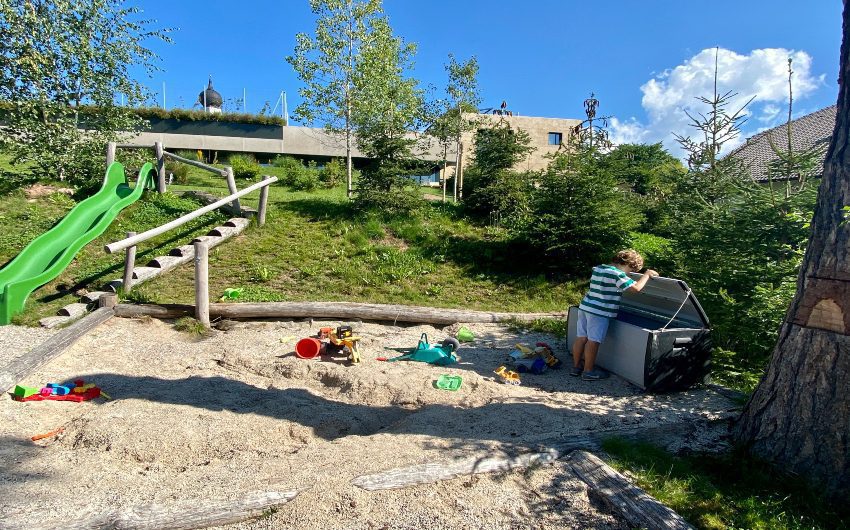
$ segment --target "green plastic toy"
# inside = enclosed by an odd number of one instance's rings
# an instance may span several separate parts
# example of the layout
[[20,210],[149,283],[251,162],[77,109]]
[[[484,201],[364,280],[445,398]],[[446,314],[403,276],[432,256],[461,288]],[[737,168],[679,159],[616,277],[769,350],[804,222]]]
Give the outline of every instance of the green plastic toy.
[[438,345],[429,343],[427,334],[423,333],[420,338],[417,347],[411,350],[401,350],[409,352],[403,355],[387,359],[388,362],[407,360],[422,362],[442,366],[453,364],[458,362],[458,356],[454,353],[459,347],[459,342],[454,338],[450,337],[444,340]]
[[443,374],[439,376],[436,382],[436,387],[439,389],[451,391],[457,391],[460,387],[462,383],[462,379],[461,376]]
[[468,328],[464,326],[459,329],[456,335],[457,339],[461,342],[470,342],[475,340],[474,334]]

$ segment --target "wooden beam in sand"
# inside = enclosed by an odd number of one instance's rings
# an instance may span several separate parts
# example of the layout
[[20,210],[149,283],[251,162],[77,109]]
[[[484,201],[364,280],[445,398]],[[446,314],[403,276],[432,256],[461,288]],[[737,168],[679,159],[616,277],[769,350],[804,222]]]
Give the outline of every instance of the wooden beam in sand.
[[[262,516],[270,510],[289,502],[299,495],[297,491],[260,491],[248,493],[237,499],[211,499],[207,498],[190,501],[178,501],[170,505],[160,504],[152,504],[130,507],[120,510],[115,510],[104,513],[101,508],[83,514],[72,520],[64,520],[57,526],[45,526],[41,528],[60,528],[68,530],[126,529],[147,530],[182,530],[206,528],[237,523]],[[30,520],[23,528],[35,528]]]
[[14,359],[11,364],[0,371],[0,392],[5,392],[9,390],[18,382],[56,357],[73,344],[87,332],[113,316],[113,309],[102,307],[92,313],[60,331],[40,345],[34,348],[27,353]]
[[[392,322],[423,323],[446,325],[460,322],[465,323],[499,323],[511,321],[531,321],[539,319],[554,319],[565,318],[565,313],[504,313],[411,306],[356,303],[348,302],[270,302],[268,303],[219,303],[210,305],[210,316],[232,319],[265,318],[323,318],[347,320],[362,320]],[[149,316],[160,318],[178,318],[193,314],[192,306],[178,304],[148,305],[118,304],[115,315],[124,317]]]
[[579,450],[572,453],[569,460],[573,472],[633,527],[666,530],[693,530],[692,526],[677,513],[652,497],[643,490],[631,483],[628,479],[591,453]]

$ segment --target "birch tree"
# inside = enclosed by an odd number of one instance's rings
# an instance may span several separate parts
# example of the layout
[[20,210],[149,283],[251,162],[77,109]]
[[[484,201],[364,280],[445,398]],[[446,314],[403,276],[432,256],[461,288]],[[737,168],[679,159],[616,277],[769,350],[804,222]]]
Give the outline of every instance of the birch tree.
[[354,144],[354,104],[357,99],[358,87],[355,80],[361,71],[363,62],[362,51],[372,37],[376,22],[383,19],[382,0],[310,0],[311,9],[317,18],[313,36],[303,33],[297,34],[294,53],[286,58],[304,85],[298,90],[303,102],[293,111],[296,118],[310,125],[322,123],[328,131],[343,136],[345,141],[347,185],[347,195],[352,196],[352,148]]

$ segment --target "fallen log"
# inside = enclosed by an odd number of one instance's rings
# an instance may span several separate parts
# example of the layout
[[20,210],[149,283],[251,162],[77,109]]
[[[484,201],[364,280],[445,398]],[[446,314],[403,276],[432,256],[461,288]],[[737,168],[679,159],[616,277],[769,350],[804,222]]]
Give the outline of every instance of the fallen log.
[[10,365],[4,367],[0,373],[0,392],[6,392],[22,379],[60,354],[86,333],[95,327],[113,316],[113,309],[102,307],[92,313],[60,331],[43,343],[21,356],[14,358]]
[[585,451],[579,450],[572,453],[569,460],[573,472],[613,509],[627,521],[631,527],[672,530],[693,530],[692,526],[676,512],[658,501],[643,490],[633,484],[621,474],[594,455]]
[[[156,504],[143,505],[103,513],[102,509],[94,509],[71,520],[63,520],[56,526],[50,525],[41,528],[62,528],[66,530],[128,529],[141,530],[183,530],[205,528],[232,524],[259,517],[281,505],[285,504],[297,497],[298,491],[261,491],[249,493],[238,499],[200,499],[192,501],[180,501],[172,505]],[[34,528],[30,521],[25,527]]]
[[[396,305],[371,304],[347,302],[272,302],[268,303],[232,303],[210,304],[210,316],[232,319],[265,318],[322,318],[346,320],[361,320],[434,324],[447,325],[460,322],[465,323],[499,323],[517,320],[526,322],[541,319],[556,319],[565,318],[566,314],[562,312],[544,313],[513,313],[491,312]],[[174,318],[193,314],[192,306],[175,304],[159,305],[134,305],[120,304],[116,309],[117,316],[138,316],[147,315],[160,318]]]
[[450,462],[434,463],[428,463],[404,468],[400,468],[376,474],[357,477],[351,481],[353,485],[369,491],[395,489],[452,479],[461,476],[485,473],[504,472],[553,463],[560,455],[557,450],[552,449],[542,452],[530,453],[514,457],[471,457]]

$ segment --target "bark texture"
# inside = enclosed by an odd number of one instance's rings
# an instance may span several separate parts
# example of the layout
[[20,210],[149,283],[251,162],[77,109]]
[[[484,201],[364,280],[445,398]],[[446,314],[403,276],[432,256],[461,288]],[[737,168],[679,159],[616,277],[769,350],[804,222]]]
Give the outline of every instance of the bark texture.
[[736,428],[739,439],[750,447],[752,453],[774,462],[819,484],[833,498],[846,498],[850,493],[850,340],[850,223],[845,220],[845,206],[850,205],[850,151],[847,144],[850,131],[850,14],[845,0],[839,75],[839,92],[836,124],[827,155],[809,242],[798,280],[797,293],[790,307],[766,374],[746,406]]

